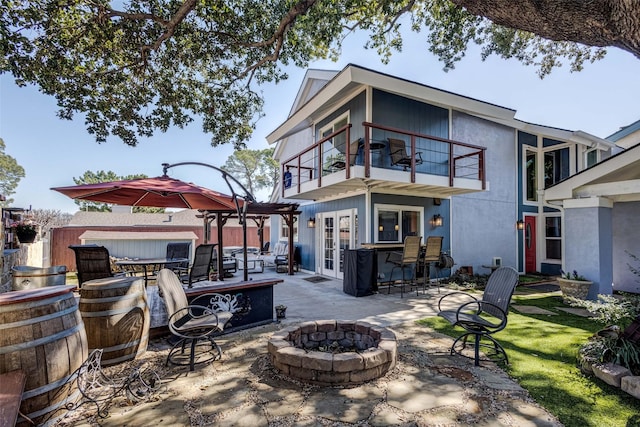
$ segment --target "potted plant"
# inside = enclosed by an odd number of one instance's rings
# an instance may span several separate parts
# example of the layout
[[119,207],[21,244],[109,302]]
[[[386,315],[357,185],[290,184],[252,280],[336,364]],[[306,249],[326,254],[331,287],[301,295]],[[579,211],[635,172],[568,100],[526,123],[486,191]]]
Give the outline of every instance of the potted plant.
[[276,314],[276,318],[279,319],[284,319],[286,316],[286,312],[287,306],[285,305],[280,304],[275,306]]
[[563,300],[565,303],[569,303],[568,297],[571,297],[584,300],[587,296],[592,283],[593,282],[588,280],[583,276],[578,274],[576,270],[572,272],[567,272],[561,271],[561,275],[557,280],[563,295]]
[[20,243],[30,243],[34,242],[37,235],[37,225],[30,222],[24,221],[18,221],[11,224],[11,228],[13,229],[17,236]]

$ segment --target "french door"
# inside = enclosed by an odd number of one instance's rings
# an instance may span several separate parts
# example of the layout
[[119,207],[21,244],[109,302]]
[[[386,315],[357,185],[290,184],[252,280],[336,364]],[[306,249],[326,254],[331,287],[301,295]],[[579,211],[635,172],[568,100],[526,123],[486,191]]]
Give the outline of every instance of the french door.
[[356,220],[354,210],[349,209],[340,211],[322,213],[318,215],[321,219],[321,230],[320,273],[323,275],[342,279],[344,272],[344,251],[355,247],[356,231]]

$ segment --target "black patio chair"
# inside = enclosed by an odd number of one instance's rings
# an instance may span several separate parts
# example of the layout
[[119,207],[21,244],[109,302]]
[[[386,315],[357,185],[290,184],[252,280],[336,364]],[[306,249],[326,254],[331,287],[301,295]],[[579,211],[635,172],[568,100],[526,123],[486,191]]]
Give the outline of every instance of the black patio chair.
[[[500,267],[490,276],[481,300],[463,292],[453,292],[441,297],[438,303],[439,316],[444,318],[453,325],[462,327],[466,332],[455,340],[450,350],[451,354],[459,354],[466,357],[462,352],[466,347],[469,336],[474,336],[474,358],[475,366],[479,366],[480,360],[491,360],[497,361],[504,360],[508,365],[508,358],[504,349],[491,335],[506,328],[508,311],[512,295],[519,281],[518,271],[511,267]],[[453,295],[464,295],[471,300],[452,310],[442,310],[442,302]],[[480,358],[480,347],[488,349],[485,359]],[[490,343],[482,342],[483,338]],[[460,345],[459,350],[455,347]]]
[[164,267],[173,270],[175,273],[177,269],[181,273],[188,269],[189,263],[188,259],[190,256],[190,251],[191,243],[187,242],[173,242],[167,244],[166,249],[166,258],[171,259],[181,258],[185,258],[188,260],[178,263],[174,263],[166,264]]
[[112,277],[116,275],[125,275],[122,273],[114,273],[111,268],[111,262],[108,249],[103,246],[93,245],[70,245],[69,248],[73,250],[75,254],[78,283],[79,289],[83,283],[90,280]]
[[197,246],[195,250],[194,260],[187,273],[180,275],[180,282],[187,284],[191,288],[193,283],[204,280],[208,280],[215,248],[215,244],[202,244]]

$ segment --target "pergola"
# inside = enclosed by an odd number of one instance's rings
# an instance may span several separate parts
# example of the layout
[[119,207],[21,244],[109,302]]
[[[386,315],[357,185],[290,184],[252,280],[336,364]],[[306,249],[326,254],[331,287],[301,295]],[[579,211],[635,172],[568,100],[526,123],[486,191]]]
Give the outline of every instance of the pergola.
[[[246,211],[242,212],[223,210],[200,210],[204,221],[205,237],[205,242],[208,243],[210,239],[210,230],[209,226],[212,221],[216,219],[217,231],[217,237],[219,248],[217,262],[217,269],[219,272],[223,271],[223,259],[222,255],[223,239],[223,227],[230,218],[237,218],[243,226],[244,233],[243,242],[244,275],[243,280],[248,280],[247,259],[246,222],[248,219],[254,221],[258,227],[259,233],[260,247],[264,247],[264,242],[263,229],[266,218],[275,215],[280,215],[288,226],[289,230],[293,230],[296,215],[301,214],[298,210],[298,204],[292,203],[262,203],[255,202],[251,203],[247,203]],[[293,275],[294,251],[293,233],[290,232],[288,238],[288,270],[290,275]],[[223,274],[218,278],[223,281]]]

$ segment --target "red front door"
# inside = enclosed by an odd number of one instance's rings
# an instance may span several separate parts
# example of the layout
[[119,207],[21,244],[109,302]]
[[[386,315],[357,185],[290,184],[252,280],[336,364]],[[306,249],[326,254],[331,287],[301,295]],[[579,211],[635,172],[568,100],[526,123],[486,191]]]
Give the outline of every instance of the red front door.
[[536,252],[536,216],[525,216],[524,219],[525,224],[524,233],[525,255],[525,273],[535,272],[537,271]]

